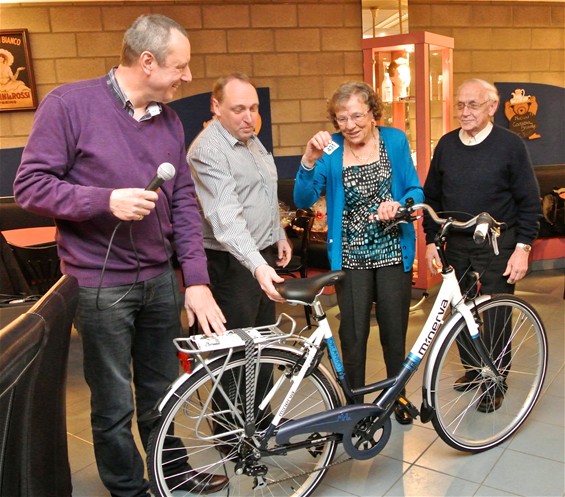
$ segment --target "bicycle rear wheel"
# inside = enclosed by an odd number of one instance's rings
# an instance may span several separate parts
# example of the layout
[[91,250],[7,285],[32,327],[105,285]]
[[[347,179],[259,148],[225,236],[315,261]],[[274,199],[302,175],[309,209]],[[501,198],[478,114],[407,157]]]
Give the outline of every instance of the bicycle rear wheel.
[[[481,362],[472,343],[464,319],[457,321],[442,344],[432,371],[431,382],[431,399],[435,412],[432,422],[439,436],[449,445],[462,451],[477,452],[494,447],[506,440],[522,425],[534,406],[540,394],[545,376],[547,364],[547,340],[544,327],[537,313],[528,303],[512,295],[499,295],[477,306],[482,340],[493,362],[501,373],[500,377],[494,378],[488,367]],[[464,375],[471,380],[467,384],[455,385],[455,381]]]
[[[186,456],[193,472],[228,476],[229,484],[225,489],[215,492],[215,496],[243,497],[256,496],[305,497],[311,494],[324,476],[336,450],[337,441],[333,439],[321,442],[316,442],[324,433],[302,435],[294,438],[286,451],[277,455],[261,454],[260,458],[253,461],[257,470],[263,470],[264,480],[241,472],[245,456],[258,455],[259,451],[248,450],[261,439],[257,432],[251,439],[245,439],[241,423],[223,403],[218,392],[212,393],[215,379],[219,378],[225,360],[219,359],[209,365],[212,377],[203,369],[196,372],[180,387],[163,409],[161,418],[151,435],[148,446],[148,467],[151,486],[156,496],[173,496],[190,495],[187,491],[178,490],[179,480],[186,479]],[[340,406],[334,382],[325,369],[315,368],[301,383],[285,412],[282,422],[303,417]],[[278,410],[291,384],[298,355],[285,350],[269,349],[263,351],[260,359],[261,371],[255,409],[267,392],[261,381],[271,386],[281,382],[269,405],[274,410]],[[244,378],[245,358],[243,353],[236,353],[229,362],[217,387],[224,391],[240,414],[244,413],[245,397]],[[274,415],[268,410],[262,415],[256,414],[257,431],[266,429]],[[275,445],[273,436],[267,448],[272,449]]]

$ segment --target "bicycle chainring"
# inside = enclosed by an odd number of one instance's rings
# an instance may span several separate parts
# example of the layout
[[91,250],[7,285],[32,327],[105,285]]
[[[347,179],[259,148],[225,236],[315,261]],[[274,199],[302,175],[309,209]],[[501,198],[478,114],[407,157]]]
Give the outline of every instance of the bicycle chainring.
[[349,456],[354,459],[359,460],[366,460],[376,456],[386,445],[392,432],[390,416],[383,420],[376,416],[369,416],[360,420],[353,428],[351,432],[343,433],[343,446]]

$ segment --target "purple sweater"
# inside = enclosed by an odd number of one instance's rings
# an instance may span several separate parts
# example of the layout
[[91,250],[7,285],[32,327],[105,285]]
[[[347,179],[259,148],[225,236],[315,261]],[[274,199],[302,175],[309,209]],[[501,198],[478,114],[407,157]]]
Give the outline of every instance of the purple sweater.
[[[129,236],[129,226],[133,223],[133,236],[141,265],[139,282],[164,273],[174,243],[186,285],[209,283],[202,240],[201,222],[192,179],[186,162],[183,128],[176,114],[164,104],[162,114],[139,123],[122,108],[106,83],[105,77],[63,85],[47,95],[38,108],[31,133],[14,184],[15,200],[24,208],[42,215],[56,218],[57,238],[63,273],[75,276],[83,287],[97,287],[110,237],[119,220],[110,213],[109,200],[112,190],[120,188],[145,188],[154,176],[159,165],[164,162],[171,162],[177,171],[175,177],[163,184],[155,210],[141,221],[132,223],[123,222],[114,239],[102,286],[108,287],[133,283],[136,275],[136,262]],[[165,249],[161,237],[161,229],[165,240]]]

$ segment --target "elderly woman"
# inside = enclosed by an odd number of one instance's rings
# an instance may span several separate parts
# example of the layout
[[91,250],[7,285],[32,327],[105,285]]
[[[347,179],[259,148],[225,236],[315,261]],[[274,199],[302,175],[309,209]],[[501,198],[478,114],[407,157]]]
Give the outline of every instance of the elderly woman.
[[[398,129],[375,126],[382,113],[382,104],[370,86],[362,82],[351,82],[340,85],[328,102],[328,115],[338,132],[332,135],[326,131],[317,132],[308,142],[297,174],[294,195],[296,205],[300,208],[310,207],[325,190],[327,201],[328,223],[328,253],[332,270],[343,269],[347,276],[336,287],[341,317],[339,332],[346,375],[352,388],[365,385],[365,368],[372,304],[376,302],[376,316],[379,327],[381,343],[388,376],[396,375],[400,371],[405,355],[405,344],[411,293],[412,269],[415,253],[415,236],[413,224],[405,224],[389,228],[398,209],[410,197],[417,203],[423,201],[423,193],[411,157],[406,135]],[[394,412],[399,423],[408,424],[412,422],[410,415],[398,405]]]

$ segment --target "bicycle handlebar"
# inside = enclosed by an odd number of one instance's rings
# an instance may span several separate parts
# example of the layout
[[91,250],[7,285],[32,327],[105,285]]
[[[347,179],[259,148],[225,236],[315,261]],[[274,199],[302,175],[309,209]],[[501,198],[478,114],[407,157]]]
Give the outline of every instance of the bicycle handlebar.
[[496,221],[489,213],[483,212],[464,222],[450,218],[441,218],[432,207],[425,203],[421,203],[413,204],[412,199],[407,199],[406,205],[399,208],[397,212],[393,223],[389,228],[403,222],[413,222],[422,216],[411,216],[416,211],[421,209],[427,212],[430,217],[434,222],[442,227],[441,236],[444,236],[449,230],[462,231],[475,227],[473,235],[473,239],[476,244],[480,244],[484,242],[490,234],[495,254],[498,255],[498,250],[497,239],[500,234],[500,229],[505,223]]
[[[420,203],[410,206],[400,207],[396,217],[399,218],[404,217],[406,213],[411,214],[415,211],[420,209],[425,210],[436,224],[443,225],[449,222],[455,230],[464,230],[472,227],[476,225],[486,224],[490,227],[495,227],[499,228],[504,224],[497,221],[489,214],[487,212],[483,212],[464,222],[456,220],[452,218],[441,218],[432,207],[424,203]],[[402,213],[399,211],[405,211]]]
[[500,236],[500,228],[505,224],[497,221],[485,211],[464,222],[456,220],[452,218],[441,218],[432,207],[424,203],[419,203],[410,205],[409,201],[406,205],[399,208],[395,217],[397,223],[404,222],[412,222],[419,218],[412,216],[414,212],[421,209],[427,212],[432,220],[437,224],[443,227],[446,231],[452,229],[456,231],[464,231],[474,226],[475,230],[473,236],[475,243],[479,244],[484,242],[489,233],[494,237]]

